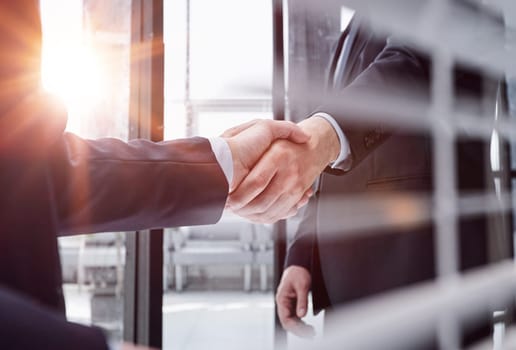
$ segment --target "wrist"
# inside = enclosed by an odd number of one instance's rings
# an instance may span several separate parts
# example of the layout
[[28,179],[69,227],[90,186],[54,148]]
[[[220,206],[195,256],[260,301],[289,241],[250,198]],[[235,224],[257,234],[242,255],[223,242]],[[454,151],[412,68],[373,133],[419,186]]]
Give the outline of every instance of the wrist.
[[296,265],[292,265],[287,268],[283,271],[283,275],[282,279],[288,279],[297,281],[302,283],[306,285],[307,289],[310,288],[311,280],[311,272],[304,267]]
[[302,121],[298,124],[302,130],[310,134],[311,137],[308,143],[318,152],[325,166],[336,160],[338,158],[340,151],[340,142],[336,132],[331,124],[323,118],[317,117],[312,117]]
[[229,192],[231,193],[235,188],[242,180],[249,171],[244,164],[240,161],[240,157],[238,152],[238,148],[234,139],[234,137],[222,137],[227,143],[229,147],[231,154],[233,162],[233,175],[231,183],[229,183]]

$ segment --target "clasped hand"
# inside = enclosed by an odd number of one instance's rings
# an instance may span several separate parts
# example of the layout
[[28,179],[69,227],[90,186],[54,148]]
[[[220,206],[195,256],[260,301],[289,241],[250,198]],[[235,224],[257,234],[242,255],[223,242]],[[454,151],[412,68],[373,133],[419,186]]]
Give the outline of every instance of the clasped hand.
[[322,118],[313,117],[296,124],[287,121],[257,120],[229,129],[222,136],[228,142],[233,156],[234,172],[227,207],[235,213],[252,221],[262,223],[270,223],[295,215],[300,208],[306,204],[313,193],[312,185],[317,177],[331,161],[337,157],[340,147],[337,135],[330,124]]

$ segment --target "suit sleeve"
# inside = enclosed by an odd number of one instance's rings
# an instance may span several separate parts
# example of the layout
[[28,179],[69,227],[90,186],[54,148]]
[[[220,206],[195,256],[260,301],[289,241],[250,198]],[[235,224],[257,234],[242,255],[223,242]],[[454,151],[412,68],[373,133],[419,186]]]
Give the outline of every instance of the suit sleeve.
[[5,289],[0,287],[0,333],[1,345],[2,349],[17,350],[34,349],[73,350],[108,350],[107,342],[103,333],[99,328],[88,327],[66,321],[64,317],[56,314],[44,308]]
[[320,106],[315,112],[322,112],[331,115],[337,122],[349,141],[351,156],[341,164],[337,165],[335,169],[328,169],[328,172],[340,174],[350,170],[358,164],[387,139],[397,129],[390,124],[381,121],[388,119],[389,115],[365,115],[366,112],[354,108],[358,101],[368,98],[369,103],[374,104],[379,96],[389,101],[406,101],[411,97],[418,98],[424,103],[428,101],[429,64],[428,60],[411,49],[389,38],[385,47],[370,65],[361,73],[346,87],[332,96],[331,101]]
[[227,180],[212,151],[208,140],[201,138],[194,138],[155,143],[144,140],[125,142],[115,139],[85,140],[71,134],[65,133],[61,142],[54,146],[52,157],[52,186],[57,208],[58,225],[62,234],[87,233],[110,231],[124,231],[198,224],[208,224],[217,222],[222,214],[228,191]]
[[316,228],[317,224],[316,220],[317,216],[317,200],[314,196],[305,208],[300,225],[299,226],[292,241],[289,245],[285,263],[285,268],[292,266],[299,266],[304,268],[311,272],[312,272],[314,248],[316,243]]

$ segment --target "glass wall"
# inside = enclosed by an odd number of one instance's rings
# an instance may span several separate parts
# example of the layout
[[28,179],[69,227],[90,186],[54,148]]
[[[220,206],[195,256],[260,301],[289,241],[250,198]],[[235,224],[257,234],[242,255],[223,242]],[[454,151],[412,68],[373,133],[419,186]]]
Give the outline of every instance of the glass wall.
[[[246,1],[232,0],[210,1],[188,0],[164,0],[165,80],[165,138],[171,138],[198,135],[208,137],[219,135],[228,128],[255,118],[272,118],[271,97],[272,73],[272,2],[258,0]],[[169,228],[165,230],[164,263],[165,286],[163,304],[163,349],[273,349],[274,307],[272,279],[273,248],[271,226],[255,225],[226,212],[218,224],[209,226]]]
[[[100,0],[41,0],[41,10],[44,34],[43,62],[42,67],[44,87],[61,98],[66,103],[69,114],[67,130],[86,138],[113,137],[127,140],[129,130],[128,126],[131,16],[131,0],[104,1]],[[83,235],[59,238],[59,242],[63,273],[64,289],[68,318],[73,321],[103,327],[116,338],[121,339],[123,310],[122,301],[125,252],[125,234],[120,232],[89,234],[85,231]]]
[[270,2],[224,0],[220,1],[164,0],[165,79],[165,108],[166,138],[200,134],[204,136],[217,135],[227,127],[255,118],[271,117],[272,49],[272,35],[271,6]]

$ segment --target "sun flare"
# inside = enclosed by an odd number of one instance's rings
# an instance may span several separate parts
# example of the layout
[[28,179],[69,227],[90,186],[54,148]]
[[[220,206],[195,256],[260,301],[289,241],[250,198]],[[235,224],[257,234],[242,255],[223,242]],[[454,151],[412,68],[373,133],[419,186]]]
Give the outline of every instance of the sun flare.
[[42,63],[42,82],[44,89],[62,99],[70,111],[77,111],[98,103],[104,94],[105,84],[101,62],[94,49],[84,45],[72,47],[48,44],[43,46]]

